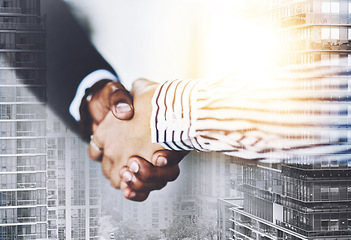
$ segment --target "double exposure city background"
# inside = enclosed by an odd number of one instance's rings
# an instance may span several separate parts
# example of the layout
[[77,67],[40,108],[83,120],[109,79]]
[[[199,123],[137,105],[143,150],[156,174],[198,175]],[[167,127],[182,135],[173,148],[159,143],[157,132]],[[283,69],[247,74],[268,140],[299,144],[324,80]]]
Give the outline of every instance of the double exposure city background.
[[[49,97],[47,93],[46,60],[46,17],[41,11],[43,0],[0,0],[0,240],[27,239],[223,239],[298,240],[351,239],[351,153],[324,156],[318,159],[302,159],[298,161],[264,162],[249,161],[222,154],[193,152],[181,162],[181,173],[176,181],[168,184],[164,189],[152,193],[146,201],[139,203],[128,201],[103,177],[100,164],[89,159],[86,145],[45,105]],[[180,78],[220,78],[239,69],[255,70],[255,66],[272,64],[282,67],[331,67],[343,69],[343,74],[334,73],[328,80],[340,87],[332,90],[341,93],[351,91],[351,79],[347,74],[351,64],[351,0],[187,0],[114,1],[110,0],[68,0],[72,12],[87,31],[95,46],[116,70],[127,87],[136,78],[145,77],[158,81]],[[336,138],[342,142],[349,142],[351,134],[346,127]],[[351,119],[351,106],[338,112],[344,117]]]

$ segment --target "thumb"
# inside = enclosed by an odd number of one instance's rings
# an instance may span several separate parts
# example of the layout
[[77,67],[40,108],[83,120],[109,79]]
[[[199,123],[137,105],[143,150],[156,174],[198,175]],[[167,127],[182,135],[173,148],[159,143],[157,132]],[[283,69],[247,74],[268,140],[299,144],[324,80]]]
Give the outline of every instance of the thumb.
[[154,166],[162,167],[167,166],[172,166],[177,164],[190,152],[188,151],[177,151],[161,150],[157,150],[153,155],[151,161]]
[[134,113],[133,102],[131,94],[125,89],[121,83],[117,82],[112,82],[106,87],[108,87],[109,95],[108,101],[109,105],[109,108],[115,117],[121,120],[128,120],[132,118]]

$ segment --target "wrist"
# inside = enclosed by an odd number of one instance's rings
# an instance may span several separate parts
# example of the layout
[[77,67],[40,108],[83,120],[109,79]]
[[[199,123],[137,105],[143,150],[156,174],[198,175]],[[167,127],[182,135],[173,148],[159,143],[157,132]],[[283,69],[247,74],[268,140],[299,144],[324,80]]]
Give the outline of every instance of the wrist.
[[83,140],[90,141],[90,136],[92,135],[93,131],[93,117],[89,109],[90,108],[89,103],[90,105],[90,101],[94,95],[99,94],[102,90],[111,80],[102,80],[98,81],[86,91],[81,101],[79,108],[79,128],[81,136]]
[[82,102],[83,98],[90,97],[88,96],[90,95],[86,96],[87,91],[95,84],[101,80],[116,81],[118,81],[118,78],[110,72],[106,70],[102,69],[99,69],[89,74],[82,80],[77,89],[75,96],[72,101],[69,108],[69,111],[73,118],[77,121],[79,121],[81,117],[80,114],[79,109]]
[[194,114],[196,111],[196,101],[198,94],[198,86],[199,80],[175,80],[166,82],[157,88],[152,99],[152,112],[150,120],[151,133],[152,137],[152,142],[159,143],[168,150],[183,151],[193,150],[194,148],[190,138],[193,136],[192,124],[196,119]]

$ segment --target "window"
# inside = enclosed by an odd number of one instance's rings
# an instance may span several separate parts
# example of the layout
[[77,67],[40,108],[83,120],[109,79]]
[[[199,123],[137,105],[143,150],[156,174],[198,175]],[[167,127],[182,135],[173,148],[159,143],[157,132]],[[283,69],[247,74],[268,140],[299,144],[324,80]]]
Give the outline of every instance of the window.
[[323,1],[322,4],[322,13],[330,13],[330,12],[331,8],[330,10],[331,5],[330,7],[330,1]]
[[336,66],[339,65],[339,55],[337,54],[331,54],[331,58],[330,65]]
[[331,39],[339,39],[339,28],[331,28]]
[[330,28],[327,28],[325,27],[321,29],[321,39],[323,40],[330,39]]
[[339,13],[339,3],[337,2],[333,2],[331,3],[330,12],[333,13]]
[[324,40],[333,39],[337,39],[341,38],[339,36],[339,28],[333,28],[323,27],[321,30],[321,39]]
[[321,199],[323,200],[327,200],[329,195],[329,188],[326,187],[322,187],[321,190]]
[[338,14],[339,12],[339,2],[333,2],[327,1],[323,1],[322,4],[322,13],[331,13]]
[[329,161],[327,160],[322,160],[321,163],[321,167],[329,167]]
[[337,187],[331,187],[329,193],[330,193],[329,198],[329,199],[334,200],[338,200],[339,198],[339,188]]
[[339,161],[335,160],[331,160],[333,161],[330,161],[330,166],[333,167],[339,167]]
[[348,40],[351,40],[351,28],[348,28]]
[[321,230],[328,230],[328,226],[329,220],[321,220]]
[[330,219],[329,225],[329,229],[328,230],[334,231],[339,230],[339,223],[338,219]]
[[[332,63],[330,61],[330,57],[331,57],[329,53],[324,53],[322,54],[321,55],[321,61],[322,65],[324,65],[328,66]],[[329,112],[329,109],[328,110]]]

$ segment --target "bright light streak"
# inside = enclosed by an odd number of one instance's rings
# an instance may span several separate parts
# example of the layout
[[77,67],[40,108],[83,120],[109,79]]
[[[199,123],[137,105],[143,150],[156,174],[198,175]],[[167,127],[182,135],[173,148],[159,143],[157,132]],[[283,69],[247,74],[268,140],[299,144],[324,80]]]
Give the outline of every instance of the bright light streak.
[[202,48],[200,51],[203,55],[202,57],[203,69],[200,70],[202,76],[214,78],[225,76],[234,72],[243,71],[256,72],[256,69],[263,66],[271,66],[278,50],[276,38],[271,27],[259,23],[254,15],[250,15],[250,13],[245,10],[243,1],[232,1],[231,5],[228,1],[219,1],[223,4],[214,5],[208,3],[208,12],[206,16],[207,20],[202,23],[202,27],[206,29],[204,32],[202,40]]

